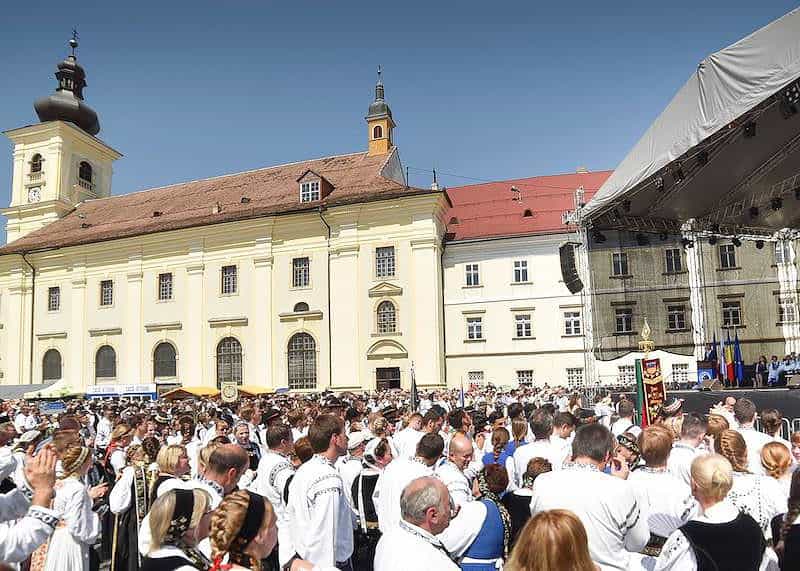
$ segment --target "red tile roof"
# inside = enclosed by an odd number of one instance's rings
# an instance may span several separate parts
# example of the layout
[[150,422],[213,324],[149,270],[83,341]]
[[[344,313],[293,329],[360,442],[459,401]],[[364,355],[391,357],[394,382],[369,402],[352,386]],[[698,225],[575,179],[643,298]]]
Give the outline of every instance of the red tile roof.
[[[446,189],[452,205],[446,214],[448,241],[454,241],[481,238],[574,232],[574,227],[562,224],[562,213],[574,209],[575,190],[581,186],[585,189],[584,202],[588,202],[613,171],[600,171],[535,177],[478,184]],[[520,189],[521,202],[513,201],[514,195],[510,190],[513,185]],[[523,216],[526,210],[530,210],[532,215],[528,217]]]
[[[328,157],[185,183],[85,202],[62,218],[1,248],[0,255],[83,244],[158,232],[286,213],[317,209],[321,205],[332,206],[371,201],[433,192],[425,189],[410,188],[384,175],[384,167],[393,155],[371,156],[361,153]],[[323,177],[333,185],[333,191],[323,200],[300,204],[298,178],[310,170]]]

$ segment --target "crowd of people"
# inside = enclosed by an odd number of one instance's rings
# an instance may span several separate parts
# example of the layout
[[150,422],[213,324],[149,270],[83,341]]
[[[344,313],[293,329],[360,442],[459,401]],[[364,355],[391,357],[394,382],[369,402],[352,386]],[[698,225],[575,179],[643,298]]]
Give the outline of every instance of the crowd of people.
[[775,409],[758,411],[751,400],[729,397],[705,414],[685,413],[680,399],[665,402],[655,423],[643,428],[634,423],[634,404],[624,396],[615,402],[601,395],[590,404],[562,389],[479,390],[423,393],[416,403],[403,391],[362,394],[275,395],[229,403],[196,398],[167,402],[69,400],[66,411],[46,418],[32,402],[6,401],[0,408],[0,559],[6,566],[34,571],[93,571],[109,564],[111,571],[238,570],[398,571],[406,569],[484,571],[706,570],[761,570],[800,569],[800,458],[800,432],[782,439],[782,414]]

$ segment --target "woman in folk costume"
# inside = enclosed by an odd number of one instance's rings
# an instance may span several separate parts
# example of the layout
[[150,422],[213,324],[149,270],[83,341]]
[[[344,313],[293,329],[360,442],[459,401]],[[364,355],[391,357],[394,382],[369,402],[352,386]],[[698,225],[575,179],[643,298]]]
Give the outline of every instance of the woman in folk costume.
[[508,555],[512,528],[510,516],[504,505],[500,502],[499,495],[505,491],[508,485],[508,474],[503,466],[494,464],[485,467],[477,476],[475,484],[479,493],[479,502],[485,506],[486,513],[477,536],[464,553],[460,566],[463,571],[494,571],[500,567]]
[[81,479],[85,476],[93,461],[90,448],[80,445],[75,445],[68,448],[61,457],[63,474],[55,485],[56,494],[53,503],[53,509],[60,517],[61,521],[46,547],[47,552],[44,563],[43,571],[90,571],[90,549],[100,533],[100,522],[97,514],[92,509],[93,499],[104,494],[106,490],[105,484],[88,489]]
[[127,464],[127,460],[125,450],[132,442],[134,431],[129,425],[123,423],[115,426],[112,432],[111,440],[106,450],[104,464],[111,480],[114,481],[119,477]]
[[203,490],[174,489],[166,492],[154,501],[147,522],[150,529],[150,546],[147,555],[142,558],[141,571],[206,571],[211,564],[197,548],[197,544],[208,535],[210,518],[211,496]]
[[189,473],[189,459],[185,447],[181,445],[171,445],[161,448],[158,452],[156,459],[158,471],[152,483],[150,498],[151,503],[160,495],[166,491],[177,487],[181,487],[183,477]]
[[149,508],[150,485],[146,469],[148,458],[143,448],[138,445],[131,445],[127,452],[128,465],[123,469],[122,474],[114,486],[109,497],[110,510],[115,515],[114,522],[111,567],[111,571],[137,571],[140,567],[140,555],[137,547],[139,528]]

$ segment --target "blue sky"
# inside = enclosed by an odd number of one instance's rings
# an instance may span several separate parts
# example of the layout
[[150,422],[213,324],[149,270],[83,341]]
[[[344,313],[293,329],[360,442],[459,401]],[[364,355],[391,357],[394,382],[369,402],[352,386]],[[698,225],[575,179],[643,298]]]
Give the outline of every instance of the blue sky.
[[[80,33],[79,60],[89,74],[85,100],[100,114],[102,139],[125,155],[115,166],[114,194],[293,161],[366,149],[366,129],[363,118],[372,99],[376,65],[383,64],[387,97],[397,122],[396,139],[404,164],[411,167],[411,184],[429,185],[431,168],[463,177],[444,175],[440,179],[448,186],[468,184],[474,179],[504,179],[572,171],[581,164],[593,170],[614,168],[705,56],[729,44],[794,8],[796,3],[776,0],[632,1],[483,1],[407,0],[392,2],[349,0],[270,2],[266,1],[140,0],[134,2],[25,0],[4,5],[0,37],[0,130],[35,122],[32,101],[53,91],[55,64],[68,53],[66,42],[74,25]],[[0,204],[9,204],[11,147],[6,140],[0,159]]]

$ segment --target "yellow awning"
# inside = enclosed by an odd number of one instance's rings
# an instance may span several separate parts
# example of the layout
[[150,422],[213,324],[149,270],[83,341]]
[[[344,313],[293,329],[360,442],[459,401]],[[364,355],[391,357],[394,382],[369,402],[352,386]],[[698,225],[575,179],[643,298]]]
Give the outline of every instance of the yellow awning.
[[219,391],[212,387],[198,386],[200,387],[182,387],[174,389],[162,394],[159,398],[166,399],[178,399],[196,397],[216,398],[219,394]]
[[274,392],[274,389],[269,387],[261,387],[253,385],[242,385],[237,387],[239,394],[245,396],[258,396],[266,394],[270,394]]

